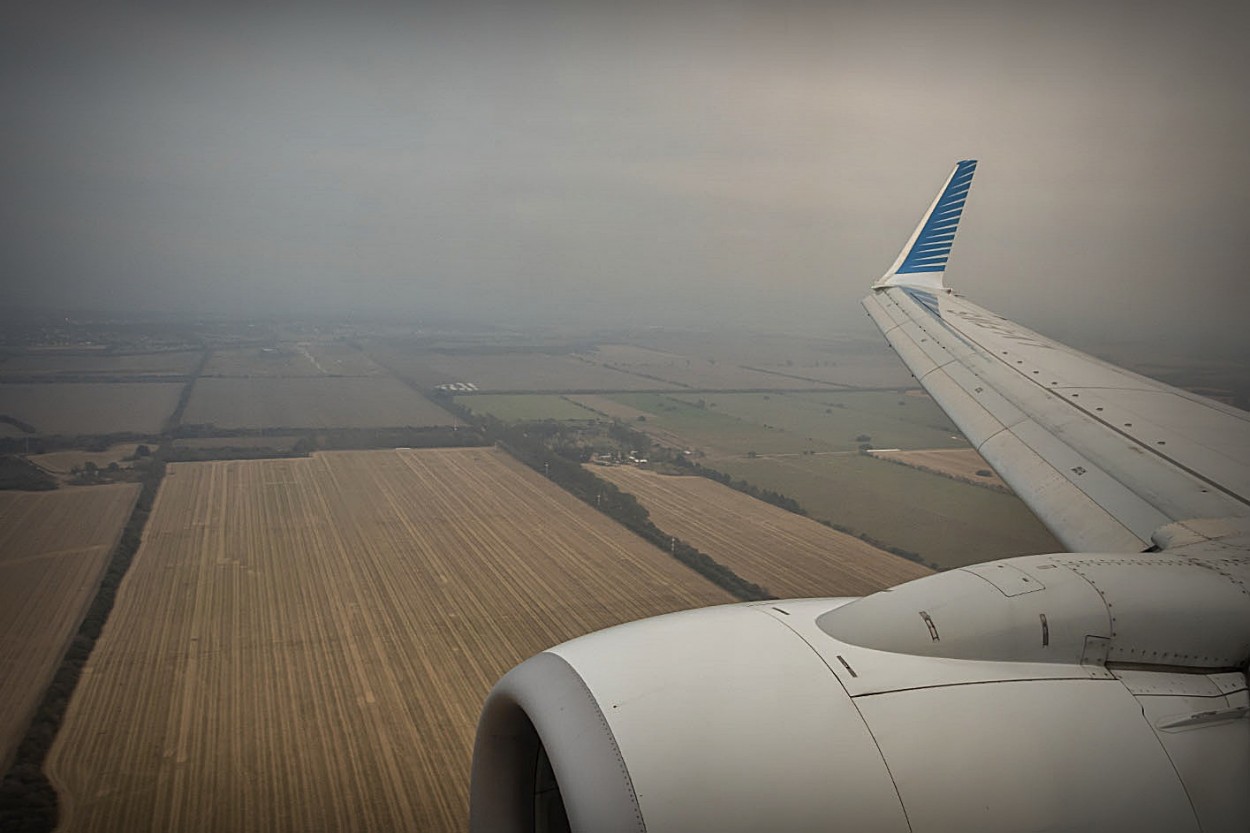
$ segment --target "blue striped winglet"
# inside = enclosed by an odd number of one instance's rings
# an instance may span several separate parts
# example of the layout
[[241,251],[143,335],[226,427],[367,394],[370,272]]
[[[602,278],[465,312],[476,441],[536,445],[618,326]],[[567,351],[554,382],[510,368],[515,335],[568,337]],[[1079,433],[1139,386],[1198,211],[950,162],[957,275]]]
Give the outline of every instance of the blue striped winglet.
[[910,250],[894,274],[903,274],[944,271],[977,163],[974,159],[957,162],[956,168],[945,188],[923,225]]

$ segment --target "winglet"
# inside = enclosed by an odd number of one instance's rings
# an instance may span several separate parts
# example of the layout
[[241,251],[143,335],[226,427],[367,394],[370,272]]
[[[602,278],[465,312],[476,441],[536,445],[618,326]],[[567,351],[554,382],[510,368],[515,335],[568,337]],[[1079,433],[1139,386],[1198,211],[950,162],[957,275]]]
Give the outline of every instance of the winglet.
[[921,220],[892,267],[874,284],[874,288],[901,285],[937,290],[944,288],[943,276],[963,208],[977,163],[973,160],[965,160],[957,163],[939,194]]

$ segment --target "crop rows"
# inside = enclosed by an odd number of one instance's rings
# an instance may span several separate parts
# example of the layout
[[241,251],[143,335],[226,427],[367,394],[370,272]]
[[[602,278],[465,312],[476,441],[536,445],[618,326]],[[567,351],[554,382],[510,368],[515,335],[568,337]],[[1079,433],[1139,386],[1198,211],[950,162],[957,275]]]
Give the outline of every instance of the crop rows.
[[511,665],[554,643],[633,618],[730,600],[728,595],[498,451],[485,449],[323,453],[307,459],[171,464],[139,550],[69,709],[46,768],[61,796],[62,831],[379,830],[462,830],[466,824],[469,761],[477,713],[488,689]]
[[595,473],[638,498],[658,527],[692,544],[745,579],[762,586],[779,598],[826,596],[860,596],[929,574],[929,569],[879,549],[857,539],[699,476],[667,476],[626,466],[595,468]]
[[6,769],[30,719],[92,597],[139,490],[136,484],[121,484],[40,492],[0,492],[0,706],[0,767]]

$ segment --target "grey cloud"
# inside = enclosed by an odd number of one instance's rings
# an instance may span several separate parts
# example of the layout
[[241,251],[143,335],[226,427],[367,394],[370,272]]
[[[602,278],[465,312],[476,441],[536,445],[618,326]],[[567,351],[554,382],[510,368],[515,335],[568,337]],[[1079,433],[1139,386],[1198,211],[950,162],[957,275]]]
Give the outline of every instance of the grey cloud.
[[955,159],[983,160],[950,271],[951,282],[976,299],[1043,330],[1089,342],[1165,329],[1196,340],[1216,329],[1238,332],[1247,304],[1250,61],[1239,41],[1249,15],[1215,5],[1151,10],[1138,4],[872,4],[704,3],[599,7],[586,4],[279,6],[263,12],[120,5],[27,7],[0,38],[0,102],[4,106],[2,298],[6,303],[204,311],[560,317],[619,316],[638,321],[720,321],[795,329],[861,327],[856,299],[889,262]]

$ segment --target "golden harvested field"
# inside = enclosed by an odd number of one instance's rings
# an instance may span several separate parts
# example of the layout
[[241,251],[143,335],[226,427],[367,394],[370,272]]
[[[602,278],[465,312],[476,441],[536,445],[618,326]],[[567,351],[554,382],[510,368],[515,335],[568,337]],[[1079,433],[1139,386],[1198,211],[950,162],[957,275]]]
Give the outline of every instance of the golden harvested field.
[[759,584],[777,597],[860,596],[929,574],[930,569],[872,546],[857,539],[699,476],[669,476],[628,466],[595,467],[592,471],[638,498],[659,528],[700,549],[747,580]]
[[123,432],[154,434],[160,432],[164,422],[175,409],[183,382],[142,382],[74,383],[0,383],[0,413],[9,415],[34,426],[39,434],[49,435],[104,434]]
[[559,641],[637,617],[732,600],[726,593],[493,448],[321,453],[306,459],[171,464],[144,537],[45,766],[62,799],[60,831],[460,831],[467,825],[468,772],[477,713],[488,688],[514,663]]
[[0,768],[5,770],[90,601],[140,488],[137,484],[120,484],[36,492],[0,491],[0,705]]
[[[993,470],[974,448],[963,449],[935,449],[874,451],[870,452],[873,456],[899,463],[922,470],[946,475],[965,482],[1010,491],[1008,486]],[[990,476],[979,476],[977,471],[990,471]]]
[[456,425],[460,420],[391,377],[202,378],[196,382],[182,422],[193,425],[212,424],[219,428],[351,428]]

